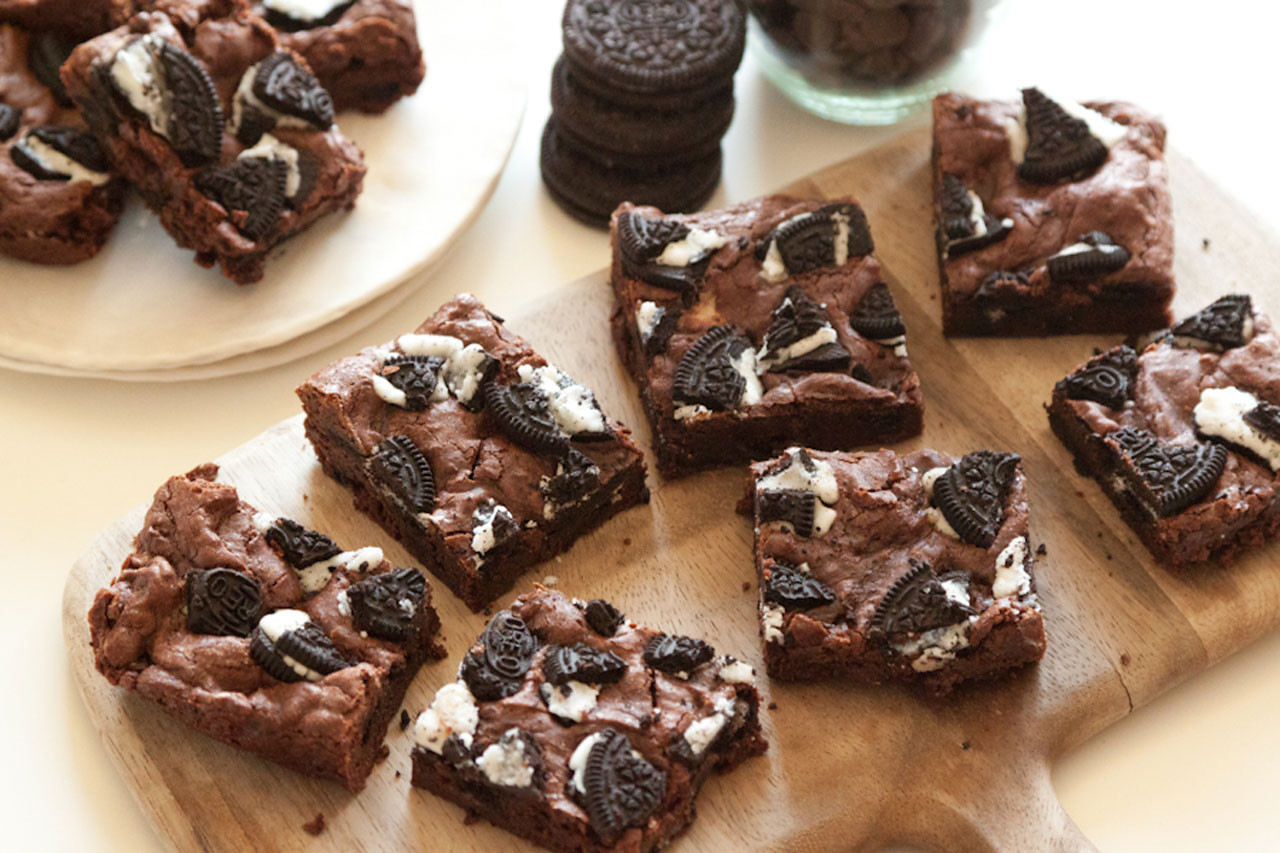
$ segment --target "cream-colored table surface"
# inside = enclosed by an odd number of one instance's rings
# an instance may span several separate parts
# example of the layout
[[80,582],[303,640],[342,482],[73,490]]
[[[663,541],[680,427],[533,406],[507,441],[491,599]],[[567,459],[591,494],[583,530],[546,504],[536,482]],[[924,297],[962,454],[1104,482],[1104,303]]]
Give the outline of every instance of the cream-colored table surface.
[[[525,0],[525,51],[491,61],[521,63],[532,83],[530,106],[513,157],[490,206],[428,282],[389,316],[326,351],[260,374],[179,385],[123,384],[0,373],[0,577],[3,581],[0,639],[8,666],[0,709],[0,850],[153,850],[158,844],[110,767],[68,674],[58,623],[63,579],[73,559],[98,529],[149,495],[165,477],[218,455],[296,411],[292,387],[316,367],[365,343],[381,341],[415,324],[449,293],[474,291],[500,312],[602,266],[607,258],[606,238],[563,217],[540,190],[536,142],[549,107],[540,91],[558,50],[559,0]],[[1036,82],[1083,96],[1123,96],[1163,111],[1176,144],[1274,227],[1280,228],[1280,171],[1274,166],[1280,127],[1272,101],[1280,14],[1253,0],[1147,3],[1142,0],[1009,0],[1008,14],[971,87],[988,93]],[[1277,634],[1142,709],[1060,763],[1055,779],[1063,803],[1083,831],[1103,850],[1273,850],[1280,847],[1280,727],[1274,722],[1280,702],[1280,641]],[[737,78],[739,111],[725,142],[725,179],[715,203],[757,195],[883,140],[896,131],[848,128],[820,121],[791,106],[762,79],[749,57]],[[1280,287],[1280,260],[1251,280],[1223,284],[1255,289]]]

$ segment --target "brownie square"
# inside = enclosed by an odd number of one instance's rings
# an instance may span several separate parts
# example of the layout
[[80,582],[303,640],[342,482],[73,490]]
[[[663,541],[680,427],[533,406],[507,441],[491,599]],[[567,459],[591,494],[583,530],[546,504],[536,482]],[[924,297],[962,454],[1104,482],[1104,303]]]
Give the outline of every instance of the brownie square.
[[352,791],[360,791],[381,751],[387,726],[422,662],[445,654],[435,641],[440,627],[426,580],[417,569],[392,569],[375,546],[346,552],[322,534],[257,510],[239,498],[234,487],[216,481],[217,467],[208,463],[161,486],[119,575],[96,596],[88,616],[96,667],[112,683],[139,694],[200,732],[307,775],[336,780]]
[[[304,56],[324,87],[332,94],[337,110],[355,109],[370,113],[381,113],[399,99],[414,94],[425,75],[425,67],[418,39],[413,4],[408,0],[332,0],[319,4],[301,4],[287,0],[265,0],[255,3],[255,8],[278,31],[281,45]],[[304,7],[313,17],[295,17]]]
[[843,678],[866,684],[894,680],[915,684],[930,694],[947,694],[961,681],[993,676],[1042,658],[1045,647],[1043,621],[1035,590],[1033,549],[1029,540],[1026,488],[1019,456],[981,449],[957,459],[931,449],[900,455],[888,450],[859,453],[823,452],[793,447],[777,458],[751,465],[750,502],[753,511],[764,657],[770,676],[785,679]]
[[0,0],[0,24],[14,24],[29,30],[56,31],[77,38],[87,38],[109,29],[113,0]]
[[1173,225],[1164,154],[1165,128],[1157,117],[1133,105],[1117,102],[1088,102],[1083,105],[1047,97],[1036,88],[1023,91],[1023,101],[983,101],[953,93],[938,95],[933,102],[933,189],[945,335],[1041,335],[1098,332],[1142,333],[1167,326],[1173,290]]
[[827,203],[774,195],[718,211],[666,216],[654,208],[621,204],[612,221],[614,311],[610,322],[619,354],[637,386],[652,429],[659,470],[669,479],[712,467],[742,463],[798,442],[830,450],[897,441],[921,432],[923,404],[919,380],[907,356],[904,326],[881,272],[863,210],[851,198]]
[[198,3],[156,3],[169,11],[144,11],[130,18],[128,23],[79,46],[62,69],[63,80],[116,169],[136,186],[144,200],[179,246],[194,250],[197,264],[219,264],[225,275],[242,284],[262,279],[268,251],[328,214],[352,208],[366,172],[361,152],[334,124],[332,102],[299,55],[279,47],[273,30],[238,0],[209,0]]
[[305,430],[326,472],[353,490],[355,505],[380,523],[475,611],[509,589],[524,570],[567,549],[574,540],[619,512],[648,500],[643,457],[626,427],[603,414],[591,392],[537,354],[528,343],[511,333],[475,298],[464,293],[444,305],[415,331],[324,368],[296,389],[306,412]]
[[1250,296],[1233,293],[1178,323],[1139,352],[1124,345],[1097,355],[1055,385],[1048,411],[1051,427],[1073,455],[1078,472],[1093,477],[1158,561],[1173,565],[1232,557],[1273,537],[1280,528],[1280,345],[1269,317],[1255,310]]
[[442,687],[414,725],[413,783],[516,835],[556,851],[646,851],[662,849],[693,822],[697,792],[712,771],[727,772],[747,758],[767,751],[758,720],[759,700],[751,667],[695,638],[663,634],[629,621],[605,600],[582,602],[538,586],[496,615],[463,660],[458,680]]

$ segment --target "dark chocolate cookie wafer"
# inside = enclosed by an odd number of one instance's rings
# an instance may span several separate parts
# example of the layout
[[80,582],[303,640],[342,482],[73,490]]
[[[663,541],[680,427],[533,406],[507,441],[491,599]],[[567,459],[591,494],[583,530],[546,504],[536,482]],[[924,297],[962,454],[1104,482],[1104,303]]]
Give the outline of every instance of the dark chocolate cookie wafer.
[[732,120],[735,104],[731,91],[725,91],[715,98],[692,108],[685,105],[679,110],[648,110],[622,106],[602,98],[583,88],[569,72],[563,56],[552,71],[551,104],[561,132],[580,140],[584,145],[632,157],[668,157],[686,159],[707,155],[716,148]]
[[734,96],[733,78],[716,78],[689,88],[676,88],[646,92],[630,91],[594,77],[588,69],[584,69],[569,56],[563,55],[566,72],[573,86],[598,98],[625,108],[653,112],[693,111],[709,102]]
[[712,155],[672,168],[659,171],[646,171],[642,169],[610,169],[564,145],[553,117],[544,129],[541,151],[541,173],[552,197],[569,213],[586,224],[601,228],[607,227],[613,210],[624,201],[655,206],[665,210],[688,211],[697,209],[709,199],[719,182],[721,158],[718,148]]

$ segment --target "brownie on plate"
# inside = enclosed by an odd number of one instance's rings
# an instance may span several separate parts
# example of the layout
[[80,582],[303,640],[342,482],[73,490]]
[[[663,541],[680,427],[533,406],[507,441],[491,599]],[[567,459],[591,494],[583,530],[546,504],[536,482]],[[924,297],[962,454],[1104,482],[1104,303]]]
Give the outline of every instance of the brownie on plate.
[[293,521],[261,512],[239,499],[234,487],[216,481],[217,466],[205,465],[165,483],[158,492],[120,574],[98,593],[88,616],[97,669],[112,683],[136,692],[200,732],[307,775],[336,780],[352,791],[360,790],[381,750],[388,722],[398,709],[410,682],[424,660],[444,656],[436,640],[439,623],[424,576],[416,569],[392,569],[375,546],[346,552],[327,537]]
[[1235,294],[1220,298],[1201,311],[1177,323],[1139,352],[1124,345],[1095,356],[1056,385],[1048,411],[1052,428],[1073,455],[1078,471],[1095,479],[1156,558],[1171,565],[1230,558],[1243,549],[1263,544],[1280,530],[1280,341],[1269,318],[1256,310],[1249,295]]
[[1093,332],[1139,333],[1167,327],[1173,290],[1173,224],[1164,153],[1165,128],[1158,118],[1132,105],[1118,102],[1072,103],[1031,88],[1022,91],[1022,101],[983,101],[950,92],[937,96],[933,105],[933,186],[944,331],[948,335],[1042,335]]
[[711,771],[725,772],[768,748],[760,729],[753,668],[692,637],[668,635],[633,623],[602,599],[583,603],[537,585],[495,616],[463,660],[458,680],[439,689],[430,707],[419,715],[414,729],[413,782],[512,833],[557,851],[647,851],[661,849],[694,821],[694,797]]
[[797,442],[830,450],[898,441],[921,432],[923,403],[918,377],[907,357],[904,324],[881,272],[863,210],[851,199],[823,202],[774,195],[718,211],[666,216],[656,209],[622,204],[612,221],[614,310],[611,321],[616,348],[637,386],[651,427],[660,472],[676,478],[704,468],[748,462]]
[[72,110],[63,107],[45,81],[57,83],[58,35],[34,34],[0,23],[0,254],[31,262],[47,264],[72,264],[88,259],[99,251],[121,215],[126,183],[112,172],[103,151]]
[[353,490],[356,507],[373,517],[474,610],[479,610],[508,589],[524,570],[567,549],[576,538],[623,510],[648,500],[643,457],[626,427],[603,414],[592,392],[537,354],[528,343],[511,333],[473,297],[464,293],[449,301],[413,332],[323,368],[296,390],[306,412],[305,430],[326,472]]
[[332,100],[297,54],[278,46],[273,29],[235,0],[211,0],[198,4],[172,4],[173,17],[162,11],[144,11],[130,18],[128,23],[79,46],[61,71],[68,92],[79,105],[113,166],[132,182],[178,245],[195,251],[197,264],[220,265],[225,275],[242,284],[262,279],[268,250],[304,230],[325,214],[352,208],[366,172],[361,151],[335,126]]
[[326,89],[332,94],[337,110],[353,109],[371,113],[383,112],[398,99],[415,93],[424,76],[425,67],[418,39],[412,0],[321,0],[317,2],[300,2],[296,0],[257,0],[255,7],[279,33],[281,44],[303,56]]
[[778,458],[752,464],[750,500],[753,513],[764,656],[770,676],[787,679],[847,678],[859,682],[906,681],[934,694],[947,694],[961,681],[992,676],[1040,659],[1045,649],[1043,621],[1036,594],[1024,475],[1018,455],[981,449],[957,459],[929,449],[901,456],[889,450],[859,453],[819,452],[793,446]]

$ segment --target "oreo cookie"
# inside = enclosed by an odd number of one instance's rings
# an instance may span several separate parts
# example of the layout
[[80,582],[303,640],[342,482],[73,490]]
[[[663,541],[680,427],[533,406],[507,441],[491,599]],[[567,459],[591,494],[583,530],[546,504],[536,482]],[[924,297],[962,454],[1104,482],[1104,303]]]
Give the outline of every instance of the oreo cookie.
[[791,217],[776,226],[756,246],[756,258],[762,262],[762,273],[767,280],[779,281],[821,268],[842,266],[849,258],[869,254],[875,249],[865,214],[860,206],[845,201],[826,205]]
[[764,489],[756,493],[756,515],[760,523],[782,523],[788,525],[796,535],[807,538],[813,536],[815,509],[817,499],[813,492],[805,489]]
[[598,649],[583,643],[577,643],[571,646],[554,645],[548,646],[543,661],[543,679],[553,685],[562,685],[570,681],[594,684],[612,684],[620,681],[626,671],[626,662],[610,651]]
[[440,380],[440,373],[444,359],[419,355],[397,355],[384,360],[380,375],[405,395],[404,408],[410,411],[422,411],[428,406]]
[[1108,235],[1100,231],[1092,231],[1081,236],[1077,242],[1065,248],[1047,259],[1046,265],[1049,276],[1053,281],[1063,283],[1086,281],[1118,271],[1128,263],[1131,255],[1127,249],[1114,243]]
[[63,107],[73,107],[74,103],[68,94],[60,76],[60,68],[67,60],[77,44],[76,40],[66,35],[52,30],[32,34],[28,42],[27,51],[27,67],[40,83],[50,90],[56,101]]
[[0,142],[6,142],[16,134],[20,126],[22,118],[22,110],[7,104],[0,103]]
[[576,147],[558,132],[556,120],[553,116],[545,127],[542,139],[540,161],[541,174],[551,196],[564,210],[585,224],[599,228],[607,228],[612,212],[624,201],[675,211],[689,211],[697,209],[712,195],[720,179],[721,155],[718,148],[711,154],[657,169],[648,169],[621,165],[611,168],[602,164],[580,146]]
[[522,619],[508,610],[502,610],[492,618],[481,637],[482,649],[470,651],[464,658],[460,674],[474,696],[484,701],[494,701],[512,695],[520,689],[525,675],[531,666],[538,647],[538,641]]
[[433,472],[427,459],[410,437],[400,434],[385,438],[376,448],[369,462],[371,475],[395,497],[413,512],[418,513],[430,512],[434,508],[436,495]]
[[792,567],[780,564],[774,564],[768,568],[769,574],[763,586],[763,598],[766,603],[782,607],[786,610],[807,610],[834,603],[836,599],[835,593],[831,588],[808,573]]
[[188,52],[172,42],[159,39],[154,48],[154,58],[160,69],[168,95],[165,102],[170,111],[166,123],[167,137],[184,165],[191,167],[209,163],[219,158],[222,146],[223,115],[217,91],[212,80],[202,65]]
[[593,829],[603,845],[612,846],[629,827],[644,825],[661,804],[666,793],[667,773],[648,762],[634,749],[626,736],[615,729],[606,728],[596,734],[587,754],[581,777],[582,783],[581,799]]
[[65,126],[46,125],[33,128],[16,144],[10,149],[10,158],[18,166],[39,180],[58,181],[69,181],[71,175],[53,168],[37,155],[30,143],[35,142],[52,150],[92,172],[103,174],[109,171],[109,164],[105,155],[94,137],[79,129]]
[[1206,344],[1218,350],[1223,351],[1245,345],[1253,338],[1254,327],[1251,297],[1245,294],[1230,294],[1220,298],[1205,308],[1175,324],[1170,330],[1170,334],[1176,339],[1186,340],[1193,344]]
[[412,637],[416,614],[426,598],[427,584],[421,571],[411,568],[401,568],[369,577],[349,586],[346,591],[347,600],[354,626],[371,636],[394,642],[404,642]]
[[320,3],[310,3],[304,4],[280,2],[276,0],[262,0],[262,12],[269,24],[280,32],[297,32],[309,29],[332,26],[354,5],[355,0],[326,0]]
[[850,325],[856,332],[866,338],[877,341],[889,340],[905,335],[905,326],[887,284],[882,281],[876,283],[869,288],[850,317]]
[[1104,440],[1117,456],[1119,473],[1123,478],[1128,491],[1151,516],[1158,519],[1177,514],[1204,498],[1212,489],[1225,467],[1227,452],[1223,446],[1213,443],[1167,444],[1146,430],[1130,427],[1126,427],[1105,436]]
[[964,180],[955,174],[944,173],[942,179],[941,197],[939,211],[939,239],[946,255],[953,258],[963,254],[981,249],[1000,241],[1010,233],[1014,224],[1012,219],[995,217],[985,212],[981,199],[965,185]]
[[258,622],[262,600],[261,591],[255,577],[226,567],[206,570],[189,570],[184,577],[187,612],[186,626],[188,631],[200,634],[248,637]]
[[329,636],[302,611],[286,609],[272,612],[262,617],[250,635],[250,657],[270,675],[283,682],[320,681],[324,676],[353,665],[334,645]]
[[[940,576],[935,575],[928,562],[913,560],[909,571],[893,583],[873,611],[869,627],[873,635],[883,638],[923,632],[959,623],[976,613],[968,600],[968,572],[955,572]],[[963,597],[949,592],[947,581],[956,590],[962,583],[964,591]]]
[[688,226],[674,219],[646,216],[633,210],[619,216],[617,222],[618,244],[622,268],[626,275],[656,286],[688,295],[696,292],[715,253],[715,249],[704,250],[682,266],[658,263],[668,245],[688,238],[692,230]]
[[613,637],[624,620],[623,614],[611,603],[602,599],[595,599],[586,603],[583,609],[585,619],[592,630],[604,637]]
[[1027,141],[1023,160],[1018,167],[1018,177],[1031,183],[1048,184],[1081,179],[1095,172],[1107,158],[1109,151],[1106,145],[1092,134],[1087,122],[1068,113],[1061,105],[1034,87],[1022,90]]
[[1280,442],[1280,406],[1275,405],[1261,400],[1258,405],[1243,415],[1243,421],[1254,430],[1272,440]]
[[542,484],[541,489],[547,501],[553,506],[567,506],[586,498],[600,486],[600,469],[591,459],[580,451],[570,448],[567,453],[558,460],[556,474]]
[[280,114],[300,119],[319,129],[328,129],[334,123],[334,106],[331,96],[308,69],[299,64],[292,54],[286,51],[276,51],[258,64],[252,85],[252,92],[259,102]]
[[1058,382],[1058,389],[1067,399],[1093,401],[1117,410],[1121,409],[1131,399],[1137,372],[1137,354],[1132,348],[1122,345],[1093,358],[1083,367]]
[[714,648],[701,639],[685,636],[657,634],[646,644],[643,654],[643,659],[650,667],[668,674],[690,674],[698,667],[710,661],[714,655]]
[[945,470],[937,479],[933,488],[932,502],[963,541],[984,548],[991,547],[1004,521],[1004,502],[1015,479],[1020,457],[1016,454],[985,450],[968,453]]
[[308,529],[297,522],[286,518],[280,518],[275,521],[264,535],[268,545],[294,569],[300,570],[321,561],[327,560],[341,553],[342,549],[327,536],[317,531]]
[[974,295],[975,302],[985,308],[997,308],[1007,311],[1025,307],[1030,295],[1030,283],[1028,277],[1019,271],[997,270],[990,273],[983,279]]
[[513,385],[504,385],[494,377],[483,382],[482,391],[487,412],[496,422],[500,430],[515,443],[531,451],[562,455],[568,452],[568,440],[555,420],[546,397],[538,386],[531,382],[520,382]]
[[752,348],[750,342],[734,325],[723,325],[710,328],[683,356],[676,369],[673,385],[673,397],[678,404],[703,406],[712,411],[726,411],[736,408],[743,402],[747,387],[747,378],[736,364],[744,352]]
[[242,234],[252,240],[259,240],[275,228],[287,204],[286,190],[288,178],[288,166],[282,159],[247,157],[237,159],[226,165],[210,167],[195,175],[195,185],[198,191],[223,207],[231,221]]
[[692,89],[708,85],[708,81],[728,81],[741,62],[746,34],[745,8],[735,0],[683,0],[603,2],[596,0],[568,0],[562,21],[565,54],[582,77],[592,77],[611,89],[642,93]]
[[836,333],[828,318],[824,308],[797,285],[792,285],[786,291],[783,298],[772,314],[771,324],[764,336],[759,356],[759,362],[771,372],[847,372],[852,360],[851,354],[836,340]]

